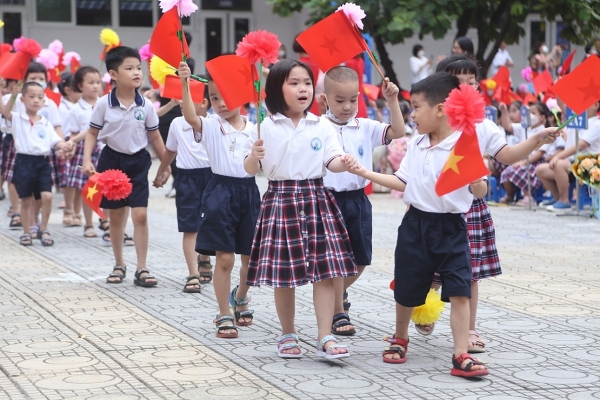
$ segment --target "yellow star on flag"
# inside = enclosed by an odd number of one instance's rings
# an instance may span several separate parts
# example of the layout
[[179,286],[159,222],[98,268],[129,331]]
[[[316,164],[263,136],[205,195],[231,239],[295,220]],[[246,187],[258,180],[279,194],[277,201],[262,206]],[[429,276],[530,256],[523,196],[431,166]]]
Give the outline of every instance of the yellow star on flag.
[[446,163],[444,166],[442,173],[449,169],[451,169],[456,173],[460,175],[460,172],[458,166],[458,162],[459,162],[465,157],[463,156],[457,155],[454,153],[454,149],[453,148]]
[[97,185],[97,183],[95,183],[93,187],[89,187],[88,190],[87,195],[87,199],[92,200],[93,200],[94,197],[97,192],[98,194],[98,190],[96,189]]

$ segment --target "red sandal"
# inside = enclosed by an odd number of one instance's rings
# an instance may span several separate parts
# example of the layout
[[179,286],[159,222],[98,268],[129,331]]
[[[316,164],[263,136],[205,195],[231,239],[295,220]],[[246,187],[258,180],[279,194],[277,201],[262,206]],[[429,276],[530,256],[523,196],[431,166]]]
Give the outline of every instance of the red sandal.
[[[477,359],[472,357],[469,353],[464,353],[458,357],[452,356],[452,361],[453,367],[451,370],[451,375],[461,377],[468,378],[484,376],[489,374],[489,370],[486,368],[479,370],[472,370],[472,367],[476,365],[484,365],[484,363]],[[462,363],[466,360],[470,360],[464,368],[462,368]]]
[[[396,364],[406,363],[406,355],[408,348],[409,339],[395,338],[395,334],[393,337],[384,337],[384,340],[390,343],[390,346],[386,347],[382,355],[383,359],[383,362],[387,363]],[[388,358],[384,356],[391,354],[400,354],[400,359]]]

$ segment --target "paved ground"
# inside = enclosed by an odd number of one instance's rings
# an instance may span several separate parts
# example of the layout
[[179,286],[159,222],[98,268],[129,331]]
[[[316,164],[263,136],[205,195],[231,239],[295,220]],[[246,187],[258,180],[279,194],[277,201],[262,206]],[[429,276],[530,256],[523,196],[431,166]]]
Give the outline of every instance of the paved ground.
[[[104,283],[113,261],[111,250],[100,245],[100,239],[83,239],[81,228],[62,228],[60,211],[54,210],[50,227],[57,245],[45,249],[37,242],[29,249],[16,244],[20,231],[7,231],[8,219],[0,223],[0,353],[0,399],[215,399],[219,398],[378,399],[600,399],[600,288],[600,250],[599,245],[600,221],[573,217],[558,217],[545,211],[526,211],[515,208],[493,208],[504,275],[482,282],[479,329],[488,342],[488,351],[481,358],[489,362],[491,376],[479,381],[468,381],[450,376],[451,339],[446,311],[432,336],[426,338],[412,333],[407,364],[396,366],[381,363],[382,335],[392,333],[394,306],[391,291],[387,288],[392,275],[396,229],[404,211],[403,203],[386,195],[374,195],[374,264],[350,292],[353,319],[360,332],[347,342],[353,354],[346,362],[324,362],[313,357],[313,344],[316,333],[310,286],[297,290],[297,325],[307,356],[300,360],[284,361],[275,356],[278,325],[269,287],[251,291],[256,318],[254,327],[241,329],[239,340],[216,340],[212,321],[217,310],[212,286],[204,286],[204,293],[195,295],[181,293],[186,271],[176,227],[174,200],[164,198],[165,190],[151,190],[149,267],[161,282],[158,288],[144,289],[133,286],[131,272],[123,285],[110,286]],[[134,266],[134,248],[126,248],[127,261]],[[0,202],[0,215],[7,213],[8,201]]]

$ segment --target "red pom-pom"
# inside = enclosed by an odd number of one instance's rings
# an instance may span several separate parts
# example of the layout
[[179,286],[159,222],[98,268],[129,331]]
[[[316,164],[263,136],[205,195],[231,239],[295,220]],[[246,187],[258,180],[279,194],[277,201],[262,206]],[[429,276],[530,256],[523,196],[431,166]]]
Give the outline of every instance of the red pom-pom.
[[110,169],[100,174],[97,181],[102,188],[102,195],[109,200],[120,200],[129,196],[132,191],[132,185],[128,176],[120,170],[114,170]]
[[27,54],[33,58],[38,57],[43,47],[36,41],[32,39],[28,38],[23,38],[19,45],[18,51]]
[[448,122],[451,127],[458,131],[464,131],[468,129],[474,130],[475,124],[483,121],[485,113],[485,103],[483,98],[479,92],[473,87],[465,84],[461,84],[459,89],[455,89],[451,91],[445,103],[445,112],[448,117]]
[[276,35],[270,32],[263,30],[258,30],[247,34],[238,45],[236,52],[236,55],[247,59],[252,65],[261,60],[263,64],[268,65],[277,62],[279,55],[279,48],[281,47],[281,43]]

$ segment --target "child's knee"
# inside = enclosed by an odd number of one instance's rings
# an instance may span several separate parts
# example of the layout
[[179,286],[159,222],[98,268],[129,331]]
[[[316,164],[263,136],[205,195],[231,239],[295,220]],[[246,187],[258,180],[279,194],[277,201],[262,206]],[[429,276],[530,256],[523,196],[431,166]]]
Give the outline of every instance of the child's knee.
[[235,253],[217,252],[216,259],[216,264],[219,268],[223,268],[228,270],[232,270],[235,260]]
[[41,192],[40,196],[43,203],[51,202],[52,200],[52,193],[50,192]]
[[135,226],[136,225],[146,225],[147,223],[147,208],[141,207],[139,208],[133,208],[132,211],[132,220]]

